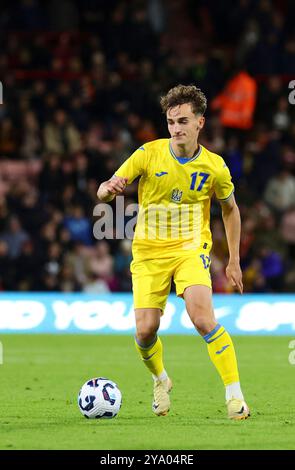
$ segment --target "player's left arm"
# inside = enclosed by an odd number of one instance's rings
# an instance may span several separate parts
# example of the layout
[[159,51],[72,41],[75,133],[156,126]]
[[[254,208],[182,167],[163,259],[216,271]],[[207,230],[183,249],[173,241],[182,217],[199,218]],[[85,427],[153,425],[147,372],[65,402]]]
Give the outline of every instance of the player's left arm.
[[229,261],[226,270],[226,275],[233,287],[237,288],[242,295],[243,291],[242,272],[240,266],[239,248],[240,246],[241,222],[239,209],[235,200],[234,193],[228,199],[220,202],[222,210],[222,216],[224,224],[228,246],[229,252]]

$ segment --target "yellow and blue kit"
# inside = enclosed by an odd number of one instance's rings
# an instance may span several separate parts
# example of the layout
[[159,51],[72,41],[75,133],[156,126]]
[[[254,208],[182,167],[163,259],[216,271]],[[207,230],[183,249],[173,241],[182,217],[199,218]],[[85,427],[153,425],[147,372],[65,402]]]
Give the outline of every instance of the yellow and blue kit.
[[169,139],[160,139],[145,144],[135,151],[121,166],[114,175],[128,178],[128,185],[136,178],[140,177],[138,190],[139,210],[132,248],[133,256],[131,267],[135,308],[160,308],[164,310],[171,283],[172,276],[176,285],[176,294],[182,296],[185,287],[197,284],[205,285],[211,288],[210,268],[210,251],[212,244],[210,225],[210,205],[213,194],[220,200],[226,200],[232,195],[234,188],[229,170],[221,156],[211,152],[200,144],[192,158],[177,157],[174,153]]

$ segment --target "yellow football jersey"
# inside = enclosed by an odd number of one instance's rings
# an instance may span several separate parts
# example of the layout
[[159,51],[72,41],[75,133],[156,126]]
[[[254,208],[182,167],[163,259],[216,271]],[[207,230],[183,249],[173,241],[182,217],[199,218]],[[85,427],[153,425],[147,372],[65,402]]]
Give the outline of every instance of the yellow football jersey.
[[128,178],[129,185],[136,177],[140,176],[138,191],[139,201],[139,210],[133,243],[133,257],[139,259],[161,258],[181,255],[189,251],[204,248],[210,250],[212,243],[210,227],[210,204],[211,198],[214,193],[219,200],[227,200],[233,192],[234,188],[229,170],[221,156],[207,150],[204,146],[200,145],[198,151],[192,158],[177,157],[174,153],[169,139],[160,139],[145,144],[134,152],[121,166],[114,175]]

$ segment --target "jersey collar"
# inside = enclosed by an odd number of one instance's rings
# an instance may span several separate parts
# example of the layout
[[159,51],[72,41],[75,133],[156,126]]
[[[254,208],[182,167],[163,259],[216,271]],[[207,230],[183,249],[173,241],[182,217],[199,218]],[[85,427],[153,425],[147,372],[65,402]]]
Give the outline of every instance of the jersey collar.
[[190,158],[184,157],[177,157],[173,150],[170,139],[169,142],[169,149],[170,153],[174,159],[178,161],[181,164],[185,164],[193,161],[198,158],[201,153],[202,149],[202,147],[199,143],[199,147],[195,154]]

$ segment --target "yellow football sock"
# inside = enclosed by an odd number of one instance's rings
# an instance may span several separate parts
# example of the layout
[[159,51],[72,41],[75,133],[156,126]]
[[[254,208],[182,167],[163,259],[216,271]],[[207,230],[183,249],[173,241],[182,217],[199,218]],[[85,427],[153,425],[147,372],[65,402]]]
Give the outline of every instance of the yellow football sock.
[[139,344],[135,338],[135,345],[143,361],[146,366],[154,376],[159,377],[163,373],[164,369],[162,351],[163,350],[162,343],[158,336],[156,339],[150,346],[144,347]]
[[234,346],[230,336],[224,328],[224,327],[218,324],[211,332],[204,336],[205,341],[207,342],[208,352],[211,360],[215,366],[220,375],[225,386],[226,386],[234,382],[239,382],[239,376]]

